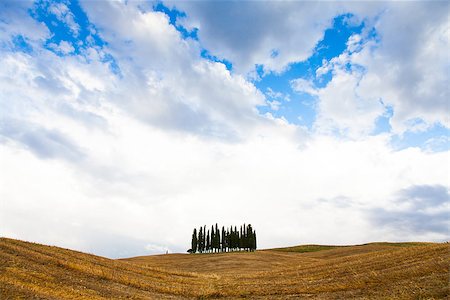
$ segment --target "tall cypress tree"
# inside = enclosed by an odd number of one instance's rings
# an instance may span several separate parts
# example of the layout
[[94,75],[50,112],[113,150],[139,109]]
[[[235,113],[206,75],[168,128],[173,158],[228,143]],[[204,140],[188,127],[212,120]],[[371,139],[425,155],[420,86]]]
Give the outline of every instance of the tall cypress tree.
[[229,245],[230,251],[233,251],[234,249],[234,228],[231,226],[229,234]]
[[235,226],[234,233],[234,246],[236,251],[238,250],[239,246],[239,232],[237,228],[237,226]]
[[239,249],[240,251],[242,247],[243,249],[243,232],[242,225],[240,226],[239,237]]
[[237,227],[235,227],[235,246],[236,250],[239,250],[239,246],[240,238],[239,229],[238,231]]
[[214,243],[214,247],[216,252],[219,252],[220,244],[220,233],[218,228],[218,224],[216,222],[215,229],[215,233],[214,238],[215,236]]
[[214,230],[214,225],[211,225],[211,240],[209,245],[211,249],[211,252],[214,252],[214,241],[216,238],[216,236]]
[[198,250],[201,254],[203,251],[203,232],[202,227],[200,227],[198,237]]
[[209,252],[210,248],[210,234],[209,229],[208,229],[206,237],[206,252]]
[[253,239],[254,241],[253,230],[251,224],[248,224],[247,229],[247,247],[249,251],[252,251],[253,247]]
[[221,242],[221,250],[223,253],[226,249],[226,244],[225,240],[226,242],[225,229],[223,225],[222,227]]
[[229,247],[228,251],[232,251],[233,245],[233,227],[230,227],[228,234],[228,247]]
[[243,238],[242,238],[243,240],[242,245],[244,250],[247,251],[248,245],[248,233],[246,224],[244,222],[243,229]]
[[235,228],[231,227],[230,232],[230,245],[231,251],[234,251],[235,243],[235,236],[234,229]]
[[243,243],[243,247],[245,251],[248,251],[249,245],[248,247],[249,241],[249,239],[248,224],[247,227],[244,223],[244,232]]
[[231,246],[230,231],[227,227],[226,236],[226,249],[227,247],[226,251],[232,251],[230,250]]
[[203,251],[206,251],[206,225],[204,225],[203,232]]
[[197,231],[195,227],[193,233],[192,237],[191,246],[192,253],[196,253],[197,249]]

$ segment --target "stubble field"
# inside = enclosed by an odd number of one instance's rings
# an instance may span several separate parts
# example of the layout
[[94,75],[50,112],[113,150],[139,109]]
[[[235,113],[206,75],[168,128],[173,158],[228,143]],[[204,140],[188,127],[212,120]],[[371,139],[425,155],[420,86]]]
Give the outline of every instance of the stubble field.
[[174,254],[138,257],[114,260],[65,249],[9,239],[0,238],[0,299],[213,299],[296,299],[300,298],[311,299],[447,299],[449,295],[450,244],[418,243],[374,243],[365,245],[341,247],[312,245],[248,252],[209,254]]

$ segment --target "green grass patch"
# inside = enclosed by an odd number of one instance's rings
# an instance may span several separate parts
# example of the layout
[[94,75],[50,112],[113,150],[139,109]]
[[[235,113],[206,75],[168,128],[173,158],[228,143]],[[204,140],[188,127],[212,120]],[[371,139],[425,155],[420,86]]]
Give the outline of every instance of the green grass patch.
[[387,246],[402,247],[406,247],[423,246],[427,245],[430,243],[418,242],[373,242],[375,243],[363,244],[364,245],[374,245]]
[[375,245],[382,246],[403,247],[425,246],[429,243],[415,242],[375,242],[371,243],[359,245],[338,246],[326,245],[303,245],[288,247],[281,248],[267,249],[267,250],[283,252],[295,252],[300,253],[315,252],[332,249],[344,247],[366,246]]
[[299,245],[301,246],[297,246],[281,248],[269,249],[273,251],[288,252],[295,252],[300,253],[315,252],[319,251],[328,250],[340,247],[341,246],[316,245]]

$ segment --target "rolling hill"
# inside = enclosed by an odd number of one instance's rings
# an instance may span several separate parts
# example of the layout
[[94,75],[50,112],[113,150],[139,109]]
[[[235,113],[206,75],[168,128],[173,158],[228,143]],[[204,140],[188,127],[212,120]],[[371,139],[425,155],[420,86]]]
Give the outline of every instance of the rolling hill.
[[354,246],[328,246],[310,245],[258,251],[250,253],[243,252],[216,254],[174,254],[136,257],[127,259],[114,260],[70,250],[4,238],[0,238],[0,299],[200,299],[242,299],[292,299],[297,298],[320,299],[444,299],[449,297],[450,244],[428,243],[376,243]]

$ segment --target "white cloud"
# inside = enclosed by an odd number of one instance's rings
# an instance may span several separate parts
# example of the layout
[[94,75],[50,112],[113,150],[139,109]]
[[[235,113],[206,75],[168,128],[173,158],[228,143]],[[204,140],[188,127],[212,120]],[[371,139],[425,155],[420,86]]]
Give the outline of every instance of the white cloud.
[[[179,130],[193,131],[206,135],[230,139],[240,138],[244,128],[251,128],[254,124],[263,121],[258,115],[255,106],[265,102],[264,95],[240,75],[232,74],[220,63],[206,61],[199,56],[200,50],[196,42],[183,40],[177,30],[169,24],[167,16],[162,13],[141,11],[132,4],[125,6],[119,3],[109,3],[88,2],[83,4],[90,18],[101,30],[101,34],[110,45],[110,49],[118,61],[124,78],[121,83],[119,96],[111,95],[111,99],[144,121],[154,125]],[[125,103],[121,95],[129,90],[133,90]]]
[[22,36],[26,42],[31,44],[33,47],[37,47],[43,43],[47,37],[51,34],[45,25],[29,17],[26,10],[32,5],[32,0],[29,1],[2,1],[0,4],[0,46],[10,48],[14,48],[13,43],[13,38],[17,36]]
[[279,110],[281,104],[282,103],[276,100],[272,100],[274,101],[269,101],[267,102],[269,105],[271,109],[276,111]]
[[[343,135],[352,138],[359,138],[373,132],[378,118],[385,115],[387,105],[393,109],[393,115],[391,119],[392,133],[401,134],[407,131],[425,131],[437,123],[449,127],[447,102],[449,81],[448,70],[450,62],[447,55],[449,22],[444,8],[448,7],[448,3],[433,3],[430,9],[425,9],[422,3],[392,3],[378,16],[373,19],[366,17],[366,25],[361,34],[354,34],[347,40],[347,48],[343,54],[328,61],[323,61],[322,66],[316,70],[316,75],[319,80],[328,72],[332,73],[332,80],[323,88],[316,88],[312,82],[301,78],[290,81],[293,91],[308,93],[317,96],[317,115],[314,126],[317,132]],[[367,12],[352,9],[349,5],[349,10],[362,14],[363,19]],[[372,35],[372,23],[378,36],[376,40]],[[424,21],[418,22],[417,17]],[[420,11],[419,15],[415,14],[416,11]]]
[[75,36],[78,36],[80,30],[80,26],[79,25],[75,20],[75,18],[73,14],[67,6],[66,4],[62,3],[51,3],[47,8],[49,13],[53,14],[59,20],[65,24],[72,32]]
[[[365,68],[364,73],[348,75],[353,76],[354,80],[346,80],[347,84],[353,84],[354,94],[346,94],[347,99],[332,99],[351,106],[343,120],[339,120],[340,111],[327,113],[324,106],[321,112],[326,123],[332,122],[338,131],[353,131],[354,135],[367,134],[374,126],[376,119],[385,113],[378,101],[393,107],[394,113],[390,121],[394,132],[400,134],[407,130],[418,130],[411,125],[416,118],[425,121],[422,131],[439,123],[449,128],[448,108],[449,64],[448,50],[449,46],[449,34],[448,2],[377,2],[365,3],[349,2],[333,3],[325,7],[320,3],[308,3],[302,2],[284,3],[278,2],[266,3],[250,2],[237,4],[233,2],[212,3],[204,2],[168,2],[186,12],[188,16],[179,22],[190,28],[197,27],[200,43],[213,54],[232,62],[237,72],[246,73],[254,70],[255,65],[262,65],[265,71],[282,71],[288,67],[289,63],[303,61],[311,55],[316,44],[323,36],[324,29],[331,25],[331,20],[340,13],[354,13],[344,21],[352,26],[364,22],[365,28],[362,33],[351,36],[347,44],[347,50],[354,55],[346,57],[348,63],[360,65]],[[334,67],[344,70],[345,66],[342,61],[338,65],[326,62],[315,72],[318,77],[328,72]],[[367,43],[373,26],[380,40],[379,44]],[[360,120],[352,123],[348,119],[357,112],[367,119],[362,125]],[[315,93],[314,89],[305,85],[296,89],[307,89],[307,93]],[[362,126],[361,130],[355,129]]]
[[71,53],[75,50],[74,48],[69,42],[65,41],[62,41],[58,44],[60,45],[57,45],[53,43],[49,44],[49,46],[50,48],[55,50],[56,51],[66,55]]
[[424,131],[438,123],[449,128],[448,107],[448,87],[450,83],[448,73],[450,61],[446,50],[449,46],[449,38],[448,3],[444,2],[423,3],[419,2],[398,2],[389,4],[387,9],[373,21],[368,20],[367,24],[373,24],[379,39],[378,43],[370,37],[370,26],[366,27],[362,34],[355,34],[348,39],[346,52],[330,61],[325,61],[322,67],[315,71],[318,77],[332,70],[333,78],[325,88],[319,89],[317,128],[326,128],[346,133],[353,137],[371,132],[375,125],[376,119],[384,114],[384,106],[391,106],[394,114],[390,120],[393,133],[401,134],[407,131]]
[[450,126],[448,115],[448,99],[450,98],[448,86],[450,85],[449,71],[450,63],[448,52],[449,46],[449,35],[450,25],[448,16],[449,2],[434,2],[426,3],[422,2],[404,3],[393,3],[389,10],[381,16],[375,27],[381,39],[380,45],[371,55],[355,57],[354,61],[367,67],[367,83],[364,88],[366,95],[382,97],[384,102],[393,106],[394,112],[391,122],[394,131],[400,133],[408,129],[407,122],[412,119],[419,118],[423,120],[430,126],[437,122],[449,128]]
[[269,87],[268,86],[266,94],[271,98],[276,99],[284,98],[283,97],[283,93],[279,92],[276,92]]
[[298,78],[298,79],[291,80],[290,84],[293,90],[300,93],[307,93],[311,95],[316,95],[318,94],[318,90],[315,88],[314,84],[311,80],[307,80],[302,78]]
[[[58,160],[44,161],[10,142],[1,146],[2,178],[1,199],[9,199],[2,203],[2,234],[75,248],[115,256],[147,253],[146,244],[165,245],[172,251],[183,251],[187,249],[192,227],[217,222],[224,225],[251,222],[258,231],[260,247],[271,247],[302,243],[359,243],[375,240],[384,240],[387,233],[392,240],[404,238],[400,232],[380,228],[369,221],[366,211],[380,207],[387,209],[396,206],[389,200],[396,192],[413,184],[446,185],[446,169],[441,162],[448,159],[447,153],[426,154],[415,148],[394,153],[387,145],[387,139],[378,137],[359,142],[343,142],[327,137],[312,139],[306,148],[299,149],[295,139],[283,134],[283,127],[276,129],[273,135],[263,138],[256,136],[244,143],[232,144],[171,134],[149,127],[115,111],[108,117],[110,133],[73,128],[68,134],[77,136],[78,143],[83,144],[88,155],[80,165]],[[114,251],[95,244],[97,239],[110,235],[140,241],[128,252],[119,247]],[[435,239],[445,239],[445,234],[427,231],[411,235],[411,240],[427,239],[432,232]],[[349,199],[347,207],[334,199],[339,196]],[[90,236],[84,232],[96,232]],[[77,130],[84,134],[73,134]]]
[[385,108],[378,98],[368,98],[360,92],[361,86],[361,81],[363,77],[363,70],[355,68],[350,71],[345,71],[345,65],[343,64],[333,70],[333,77],[326,87],[315,92],[318,97],[317,110],[317,115],[314,127],[319,132],[334,133],[335,129],[341,135],[353,138],[359,138],[369,134],[375,129],[375,120],[384,113]]
[[273,90],[272,88],[268,87],[265,94],[268,98],[268,99],[272,99],[266,101],[271,110],[275,111],[279,110],[282,104],[282,102],[290,102],[290,95],[286,93],[286,94],[279,92]]

